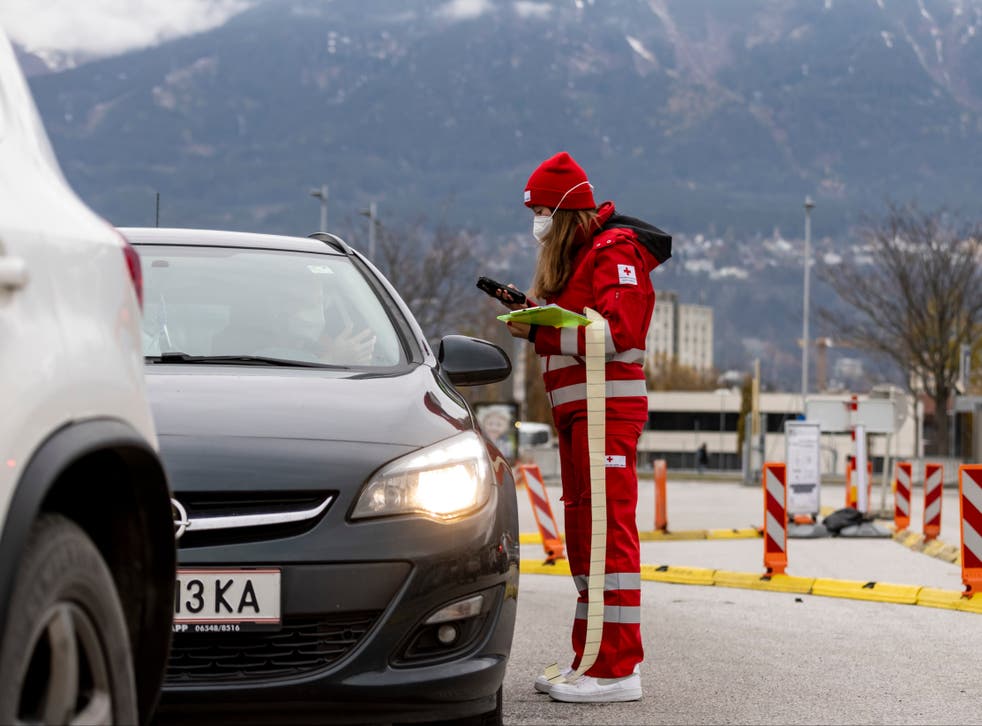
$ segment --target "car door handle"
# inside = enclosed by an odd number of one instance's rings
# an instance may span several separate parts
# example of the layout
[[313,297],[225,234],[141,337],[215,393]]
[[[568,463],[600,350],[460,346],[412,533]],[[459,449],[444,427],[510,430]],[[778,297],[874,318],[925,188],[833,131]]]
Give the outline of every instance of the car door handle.
[[0,289],[16,290],[23,287],[28,281],[28,273],[26,264],[23,259],[10,257],[0,257]]

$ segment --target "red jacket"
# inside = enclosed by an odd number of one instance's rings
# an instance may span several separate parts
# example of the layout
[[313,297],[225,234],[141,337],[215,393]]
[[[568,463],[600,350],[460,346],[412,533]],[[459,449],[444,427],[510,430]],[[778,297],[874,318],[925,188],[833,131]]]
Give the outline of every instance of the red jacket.
[[[590,306],[607,320],[606,363],[607,415],[611,419],[647,420],[647,395],[643,367],[646,337],[655,301],[650,275],[652,270],[671,256],[671,236],[640,220],[616,214],[613,203],[605,202],[599,209],[599,229],[590,237],[584,234],[575,249],[572,275],[561,292],[545,301],[579,313]],[[557,425],[571,416],[586,411],[586,371],[583,357],[585,350],[585,328],[563,328],[537,327],[534,341],[535,351],[540,357],[544,381]]]

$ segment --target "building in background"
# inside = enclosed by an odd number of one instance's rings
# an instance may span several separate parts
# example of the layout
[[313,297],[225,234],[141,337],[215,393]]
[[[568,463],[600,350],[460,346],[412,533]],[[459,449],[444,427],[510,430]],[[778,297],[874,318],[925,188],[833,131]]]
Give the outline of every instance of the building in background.
[[660,366],[673,361],[678,364],[701,372],[713,369],[713,309],[708,306],[679,303],[677,294],[670,291],[656,291],[656,302],[646,338],[646,362],[650,370],[655,370]]
[[[737,430],[741,407],[740,389],[720,389],[713,391],[653,391],[648,394],[649,417],[638,445],[639,467],[649,470],[654,459],[665,459],[670,470],[696,470],[698,449],[705,444],[709,455],[709,470],[738,471],[741,463]],[[760,402],[766,461],[783,461],[785,454],[785,422],[798,420],[802,412],[801,393],[761,392]],[[885,458],[917,460],[916,416],[913,397],[905,397],[906,412],[895,435],[869,434],[869,456],[877,475],[882,472]],[[855,444],[849,432],[822,433],[820,463],[822,474],[843,476],[847,454],[855,452]],[[850,393],[824,395],[820,398],[841,400],[843,405],[851,399]],[[945,474],[953,477],[958,467],[949,464]],[[859,394],[860,401],[870,398],[870,394]]]

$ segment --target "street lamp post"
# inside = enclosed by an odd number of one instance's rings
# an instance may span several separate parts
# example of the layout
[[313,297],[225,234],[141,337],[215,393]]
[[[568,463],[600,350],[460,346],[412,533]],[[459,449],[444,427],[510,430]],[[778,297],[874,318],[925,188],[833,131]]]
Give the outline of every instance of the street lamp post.
[[377,208],[377,202],[371,201],[367,210],[362,210],[361,214],[368,217],[369,221],[369,233],[368,258],[374,262],[376,236]]
[[323,183],[319,189],[312,189],[310,192],[310,196],[320,199],[320,227],[319,231],[325,233],[328,231],[327,226],[327,213],[328,191],[328,186]]
[[718,466],[719,470],[723,471],[724,450],[723,452],[724,442],[723,444],[725,420],[724,411],[724,402],[726,394],[726,391],[720,394],[718,393],[720,401],[720,411],[719,426],[720,434],[719,439],[718,462]]
[[802,412],[804,412],[805,402],[808,391],[808,374],[810,341],[809,332],[810,280],[810,265],[811,261],[810,240],[811,233],[810,214],[815,205],[810,196],[806,196],[804,203],[805,215],[805,241],[804,266],[803,315],[801,391],[802,395]]

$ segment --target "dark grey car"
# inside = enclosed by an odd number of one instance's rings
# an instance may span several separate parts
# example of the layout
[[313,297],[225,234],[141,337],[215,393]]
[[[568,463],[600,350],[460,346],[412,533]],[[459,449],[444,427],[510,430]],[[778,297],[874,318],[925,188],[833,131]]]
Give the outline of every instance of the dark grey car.
[[517,508],[512,470],[475,425],[471,410],[453,386],[500,381],[511,372],[507,356],[489,342],[448,335],[434,354],[408,309],[381,274],[340,240],[327,234],[318,239],[195,230],[123,229],[141,255],[145,281],[144,348],[148,388],[175,503],[179,566],[173,645],[159,717],[164,720],[197,717],[259,721],[370,722],[440,720],[500,721],[502,682],[512,640],[518,581]]

